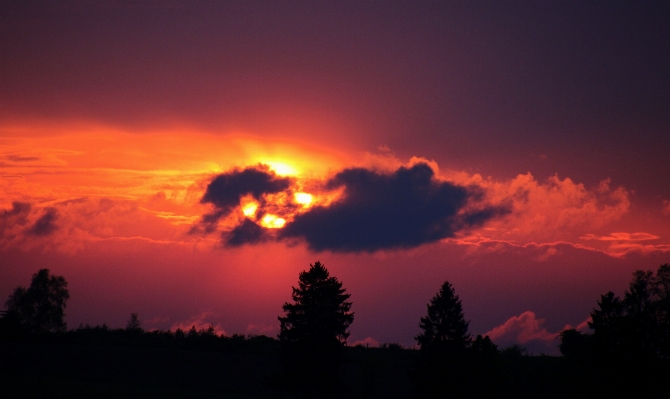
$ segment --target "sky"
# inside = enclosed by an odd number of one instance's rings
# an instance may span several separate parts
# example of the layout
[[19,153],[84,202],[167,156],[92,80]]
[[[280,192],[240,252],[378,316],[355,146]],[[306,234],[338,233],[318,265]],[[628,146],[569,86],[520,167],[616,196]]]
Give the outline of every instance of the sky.
[[169,329],[214,326],[219,333],[277,335],[283,303],[289,301],[299,273],[318,260],[344,284],[355,315],[348,344],[398,343],[411,348],[427,305],[446,280],[460,297],[471,334],[487,334],[501,347],[521,343],[532,353],[557,354],[557,334],[568,326],[588,332],[589,313],[608,290],[622,295],[636,269],[653,270],[670,261],[670,7],[662,2],[540,1],[481,2],[371,1],[310,2],[102,1],[1,1],[0,6],[0,297],[3,301],[42,267],[66,278],[71,296],[66,309],[67,326],[106,324],[123,328],[131,313],[138,313],[144,329]]

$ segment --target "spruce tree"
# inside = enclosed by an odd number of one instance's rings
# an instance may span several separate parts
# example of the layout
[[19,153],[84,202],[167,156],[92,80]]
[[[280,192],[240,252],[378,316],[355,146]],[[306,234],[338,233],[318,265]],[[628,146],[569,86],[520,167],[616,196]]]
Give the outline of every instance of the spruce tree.
[[427,316],[421,318],[419,325],[423,332],[415,337],[422,350],[426,350],[436,346],[449,346],[455,348],[465,348],[470,345],[472,339],[468,331],[469,322],[465,321],[462,309],[462,305],[451,284],[447,281],[445,281],[436,296],[432,298],[427,307]]
[[320,262],[316,262],[309,270],[300,273],[298,288],[293,287],[292,302],[283,304],[284,317],[279,317],[280,325],[279,339],[281,346],[286,382],[300,389],[307,395],[318,395],[335,390],[339,377],[339,371],[347,339],[349,335],[348,328],[353,321],[353,314],[350,310],[352,303],[347,301],[350,296],[335,277],[331,277],[326,269]]
[[427,315],[419,320],[422,333],[415,337],[421,349],[418,363],[412,375],[416,387],[418,397],[435,398],[448,397],[455,398],[478,397],[475,393],[482,393],[482,397],[488,397],[477,387],[481,385],[482,377],[473,352],[470,348],[472,339],[468,331],[469,322],[464,319],[461,302],[450,283],[445,281],[440,290],[430,301],[427,307]]

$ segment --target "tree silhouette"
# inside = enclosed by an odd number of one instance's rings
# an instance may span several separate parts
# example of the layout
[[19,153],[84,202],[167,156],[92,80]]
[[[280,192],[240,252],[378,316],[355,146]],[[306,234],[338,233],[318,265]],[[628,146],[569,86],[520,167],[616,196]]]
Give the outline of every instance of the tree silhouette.
[[15,314],[23,327],[30,333],[66,331],[66,324],[64,320],[64,311],[69,295],[65,279],[61,276],[49,276],[49,269],[42,269],[33,275],[31,284],[29,288],[17,287],[7,300],[5,305],[10,313]]
[[472,339],[468,331],[469,322],[465,321],[462,309],[462,305],[451,284],[446,280],[437,295],[433,297],[427,307],[427,316],[420,319],[420,328],[424,331],[415,338],[423,351],[435,347],[449,346],[455,348],[464,348],[470,345]]
[[485,353],[489,352],[497,354],[497,349],[488,338],[478,337],[476,348],[470,348],[473,340],[468,332],[469,322],[465,321],[460,300],[449,281],[445,281],[441,287],[440,291],[432,298],[427,306],[427,315],[421,318],[419,326],[423,332],[415,337],[421,349],[419,362],[413,374],[413,379],[417,387],[418,396],[427,398],[442,397],[474,397],[478,392],[487,397],[478,387],[486,386],[482,378],[482,372],[485,368],[480,367],[480,363],[484,364],[490,360]]
[[660,265],[655,275],[652,271],[636,271],[622,300],[612,292],[602,295],[591,315],[589,325],[594,334],[583,334],[573,329],[562,331],[560,349],[564,356],[586,371],[585,380],[590,382],[584,386],[588,396],[595,397],[618,396],[623,391],[635,392],[639,397],[667,397],[667,385],[657,383],[664,380],[670,371],[670,264]]
[[665,264],[660,266],[655,275],[652,271],[636,270],[622,301],[611,292],[601,296],[598,307],[591,312],[592,321],[588,324],[594,331],[593,336],[595,343],[602,355],[631,358],[662,359],[670,359],[670,264]]
[[141,322],[138,317],[138,313],[131,313],[131,315],[127,323],[126,328],[127,331],[141,331]]
[[349,336],[348,328],[353,321],[354,315],[350,310],[352,302],[346,302],[350,296],[335,277],[331,277],[325,267],[318,260],[309,270],[300,272],[298,288],[294,287],[292,295],[293,303],[285,303],[283,307],[285,317],[278,317],[280,324],[279,338],[286,382],[303,391],[305,396],[316,396],[331,393],[337,386],[340,366],[346,341]]

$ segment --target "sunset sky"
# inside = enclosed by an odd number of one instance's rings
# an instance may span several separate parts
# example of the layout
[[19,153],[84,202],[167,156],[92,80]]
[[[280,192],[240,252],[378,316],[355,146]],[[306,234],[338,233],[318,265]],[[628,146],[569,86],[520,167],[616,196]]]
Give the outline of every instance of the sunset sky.
[[349,342],[413,344],[428,302],[448,279],[460,297],[471,334],[487,334],[501,346],[520,343],[535,353],[558,354],[556,334],[567,326],[583,328],[599,297],[610,290],[622,295],[635,269],[655,269],[670,258],[670,6],[663,2],[542,1],[468,2],[303,1],[211,2],[176,1],[0,1],[0,300],[4,301],[17,285],[29,286],[31,275],[42,267],[66,278],[71,296],[66,312],[69,329],[84,324],[123,327],[132,312],[137,312],[146,330],[215,326],[218,332],[277,336],[282,303],[289,301],[300,272],[319,260],[350,292],[355,315]]

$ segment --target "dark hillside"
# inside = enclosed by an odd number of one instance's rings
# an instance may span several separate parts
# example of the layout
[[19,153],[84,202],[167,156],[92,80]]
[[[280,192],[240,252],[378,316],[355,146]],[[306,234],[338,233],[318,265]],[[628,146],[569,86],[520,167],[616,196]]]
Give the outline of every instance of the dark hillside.
[[[255,344],[252,339],[240,338],[234,349],[198,348],[187,348],[165,345],[151,345],[146,341],[142,344],[113,344],[58,342],[0,342],[0,397],[5,398],[198,398],[290,398],[297,397],[272,383],[274,374],[279,373],[277,352],[270,348],[249,350]],[[414,398],[416,390],[411,375],[418,357],[418,351],[391,346],[382,348],[348,347],[342,378],[344,382],[343,398]],[[578,370],[563,358],[543,356],[527,356],[514,355],[501,357],[502,379],[498,379],[500,386],[496,391],[501,398],[537,398],[586,397]],[[482,378],[482,384],[491,379]]]

